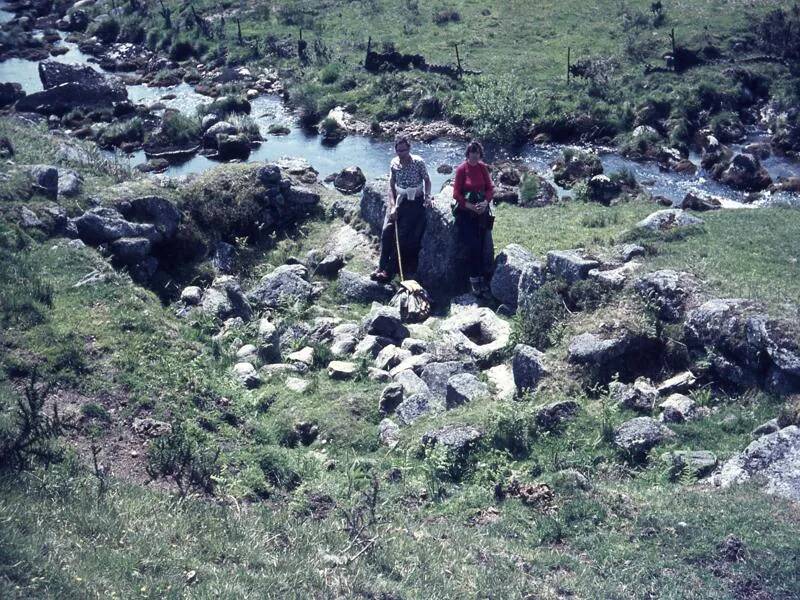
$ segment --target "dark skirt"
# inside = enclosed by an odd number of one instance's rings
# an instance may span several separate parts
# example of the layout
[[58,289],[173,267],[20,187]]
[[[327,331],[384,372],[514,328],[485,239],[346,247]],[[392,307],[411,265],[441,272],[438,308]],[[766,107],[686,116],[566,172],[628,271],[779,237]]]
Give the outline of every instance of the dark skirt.
[[415,201],[402,201],[397,210],[397,218],[394,224],[385,219],[381,237],[381,250],[379,264],[379,268],[385,271],[392,277],[400,272],[397,257],[395,234],[395,227],[397,223],[403,273],[408,279],[410,274],[416,274],[418,267],[418,261],[422,238],[426,227],[427,219],[427,213],[422,198],[418,197]]

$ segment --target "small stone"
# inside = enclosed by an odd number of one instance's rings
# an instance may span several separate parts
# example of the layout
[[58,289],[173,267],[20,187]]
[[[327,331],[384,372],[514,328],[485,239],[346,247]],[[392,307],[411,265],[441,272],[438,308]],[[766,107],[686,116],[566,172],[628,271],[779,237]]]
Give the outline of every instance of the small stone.
[[555,430],[559,428],[568,421],[574,419],[580,409],[580,405],[576,402],[571,400],[566,400],[545,405],[538,408],[535,416],[535,420],[538,426],[547,431]]
[[511,366],[505,364],[501,364],[484,371],[489,384],[494,390],[494,395],[497,400],[512,400],[516,391],[516,387]]
[[404,392],[402,384],[396,382],[390,384],[383,389],[379,403],[379,410],[381,415],[392,414],[402,401]]
[[418,355],[427,352],[428,348],[428,344],[425,341],[413,338],[407,338],[403,340],[401,345],[401,349],[406,350],[410,352],[414,355]]
[[523,394],[527,391],[533,391],[541,380],[548,372],[547,368],[544,363],[544,354],[538,350],[530,346],[523,344],[519,344],[515,347],[512,368],[514,380],[518,393]]
[[663,402],[660,405],[663,411],[660,419],[665,422],[674,422],[678,423],[690,420],[695,416],[696,410],[696,403],[690,398],[681,394],[676,393],[671,395]]
[[760,425],[752,431],[751,435],[757,438],[766,435],[774,433],[780,430],[781,428],[776,417]]
[[672,452],[664,453],[661,457],[662,462],[668,466],[671,476],[676,477],[682,473],[688,471],[697,477],[703,477],[709,474],[717,467],[718,461],[714,453],[706,451],[676,451]]
[[236,358],[242,359],[254,356],[257,352],[256,346],[252,344],[246,344],[239,349],[236,353]]
[[426,383],[412,370],[406,369],[393,376],[395,381],[401,385],[403,389],[403,393],[404,397],[409,397],[416,394],[424,393],[428,393],[429,389]]
[[452,376],[447,382],[446,401],[446,407],[450,409],[463,404],[482,398],[488,398],[489,394],[488,386],[484,383],[478,380],[475,375],[467,373],[463,373]]
[[395,422],[388,418],[381,419],[379,426],[379,438],[381,443],[392,448],[398,444],[400,428]]
[[327,371],[328,375],[331,379],[342,380],[351,379],[355,377],[358,367],[355,363],[335,360],[329,363]]
[[309,387],[309,382],[305,380],[295,377],[288,377],[285,382],[285,387],[289,390],[296,393],[302,393]]
[[388,371],[383,370],[373,367],[368,367],[368,378],[373,381],[380,382],[388,382],[392,380],[391,376]]
[[614,431],[614,444],[635,459],[642,458],[652,448],[669,438],[674,437],[675,433],[650,417],[637,417],[622,424]]
[[314,360],[314,348],[307,346],[300,350],[292,353],[287,356],[287,361],[295,363],[301,363],[309,367],[313,366]]
[[402,423],[407,425],[412,423],[424,415],[434,412],[441,412],[444,408],[443,403],[437,401],[428,394],[423,393],[414,395],[405,399],[396,409],[396,416]]
[[248,362],[241,362],[234,365],[233,370],[235,374],[242,384],[249,388],[257,387],[261,382],[260,378],[254,366]]
[[182,290],[181,295],[181,301],[188,305],[196,305],[200,303],[202,296],[202,291],[200,287],[196,286],[188,286]]
[[412,356],[410,352],[402,349],[392,344],[385,347],[379,352],[374,362],[374,366],[383,370],[391,370],[406,359]]
[[588,277],[588,272],[600,266],[599,261],[586,256],[582,249],[575,249],[574,250],[558,251],[550,251],[547,255],[547,267],[549,271],[554,277],[563,279],[570,284]]
[[657,386],[657,389],[660,395],[667,396],[674,393],[687,392],[693,387],[696,381],[696,377],[689,371],[685,371],[674,376],[664,381]]

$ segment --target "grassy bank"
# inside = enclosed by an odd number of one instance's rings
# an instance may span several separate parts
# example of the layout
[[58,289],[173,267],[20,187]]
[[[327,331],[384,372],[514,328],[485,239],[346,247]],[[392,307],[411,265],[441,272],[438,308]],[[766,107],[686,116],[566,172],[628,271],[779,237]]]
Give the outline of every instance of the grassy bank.
[[[294,103],[309,114],[322,116],[335,105],[349,106],[368,122],[411,117],[421,98],[433,95],[441,101],[444,117],[471,126],[480,136],[506,141],[526,132],[531,123],[554,136],[574,137],[591,132],[575,122],[588,118],[594,137],[611,137],[634,128],[641,107],[649,104],[660,119],[674,119],[667,133],[676,142],[686,143],[691,130],[717,113],[737,112],[770,95],[789,106],[797,102],[797,77],[776,61],[746,62],[752,58],[784,55],[774,21],[764,20],[771,11],[787,8],[780,0],[732,5],[721,0],[690,4],[663,2],[659,11],[648,1],[603,0],[589,4],[576,1],[490,3],[462,0],[422,4],[414,0],[372,0],[363,4],[337,0],[315,4],[299,0],[277,4],[193,2],[194,13],[176,2],[166,1],[169,17],[155,10],[146,15],[127,7],[116,19],[121,25],[120,39],[139,38],[150,47],[194,67],[198,63],[279,67]],[[395,50],[424,56],[429,64],[456,65],[456,44],[463,69],[476,74],[459,79],[418,70],[369,73],[363,67],[369,39],[373,51]],[[672,29],[678,47],[697,53],[700,64],[679,73],[666,68],[662,56],[672,50]],[[568,48],[576,72],[569,85],[566,78]],[[303,60],[298,53],[300,31],[306,46]],[[203,18],[202,28],[196,23],[195,14]]]

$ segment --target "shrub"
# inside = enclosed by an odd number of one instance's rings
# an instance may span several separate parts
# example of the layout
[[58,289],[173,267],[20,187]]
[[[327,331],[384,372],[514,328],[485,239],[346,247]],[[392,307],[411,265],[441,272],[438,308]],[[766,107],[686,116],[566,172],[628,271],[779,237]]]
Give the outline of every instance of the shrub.
[[107,423],[111,423],[111,417],[107,410],[102,405],[92,402],[82,405],[80,410],[82,417],[86,419]]
[[320,72],[319,78],[322,83],[329,85],[335,83],[339,78],[339,65],[332,63],[325,66]]
[[637,185],[636,177],[631,169],[624,168],[619,171],[617,171],[609,175],[609,179],[614,183],[624,188],[634,189]]
[[182,62],[198,54],[191,42],[184,40],[179,40],[172,44],[169,53],[170,59],[176,62]]
[[594,281],[588,280],[580,280],[571,285],[568,291],[568,299],[571,306],[578,310],[593,310],[607,303],[610,297],[609,291],[601,285]]
[[320,124],[320,128],[324,134],[330,134],[340,130],[340,126],[337,120],[331,117],[325,117]]
[[54,290],[51,284],[41,276],[28,254],[22,251],[25,243],[24,239],[12,230],[8,230],[4,225],[0,225],[0,325],[5,329],[11,327],[28,327],[43,322],[46,318],[47,310],[52,307]]
[[120,24],[115,18],[107,18],[96,24],[96,25],[91,32],[91,34],[97,37],[105,44],[110,44],[116,41],[120,33]]
[[434,23],[438,25],[445,25],[450,22],[460,22],[460,15],[457,10],[451,9],[445,9],[439,11],[434,14],[433,19]]
[[513,332],[516,342],[530,345],[539,349],[543,349],[552,345],[552,339],[555,334],[558,323],[563,320],[566,314],[566,310],[560,291],[564,284],[559,281],[552,281],[546,283],[531,294],[521,299],[519,309],[514,323]]
[[197,110],[199,116],[212,113],[217,115],[224,119],[229,115],[236,114],[249,114],[251,111],[251,106],[248,100],[240,94],[236,93],[232,93],[221,97],[208,104],[200,105]]
[[231,165],[199,177],[182,191],[182,208],[191,215],[193,221],[200,229],[189,228],[186,232],[187,243],[199,242],[207,236],[231,242],[237,237],[246,236],[256,238],[262,233],[259,227],[262,223],[264,207],[262,205],[261,187],[257,182],[255,171],[251,166],[241,165]]
[[182,147],[197,143],[200,135],[201,125],[198,119],[186,116],[177,111],[166,111],[164,115],[161,127],[157,134],[151,136],[150,143],[154,142],[165,146],[171,146]]
[[126,142],[141,142],[144,138],[144,127],[140,118],[136,117],[135,118],[110,124],[101,133],[98,140],[99,144],[104,147],[114,147]]
[[239,132],[245,134],[250,141],[262,139],[260,130],[258,124],[248,115],[233,115],[228,120]]
[[285,124],[281,123],[271,123],[268,128],[268,133],[275,135],[288,135],[291,131],[290,127]]
[[512,76],[482,76],[470,78],[461,97],[459,109],[472,124],[475,134],[486,140],[506,144],[518,143],[527,136],[534,99],[532,93],[528,91]]
[[520,203],[524,205],[533,201],[538,197],[540,185],[538,177],[534,174],[529,174],[524,177],[521,183],[519,190],[520,199]]
[[60,461],[63,456],[63,449],[57,444],[57,440],[67,428],[67,424],[60,416],[54,403],[51,415],[45,413],[44,405],[50,390],[50,384],[41,385],[34,369],[24,389],[22,396],[17,395],[14,401],[0,389],[0,457],[0,471],[11,470],[18,471],[27,470],[40,463],[47,465]]
[[258,462],[262,470],[267,481],[273,486],[290,491],[297,488],[300,484],[301,478],[299,474],[292,466],[292,456],[289,451],[281,448],[271,447],[267,447],[261,451]]
[[535,436],[536,428],[534,420],[529,413],[516,407],[505,407],[503,411],[493,417],[488,427],[490,434],[489,438],[493,448],[506,451],[517,460],[528,456]]
[[151,479],[166,478],[171,479],[177,486],[182,498],[191,490],[207,493],[212,493],[214,488],[214,477],[220,471],[219,458],[219,450],[211,450],[203,448],[194,440],[190,438],[181,424],[175,424],[171,433],[155,440],[149,448],[147,471]]

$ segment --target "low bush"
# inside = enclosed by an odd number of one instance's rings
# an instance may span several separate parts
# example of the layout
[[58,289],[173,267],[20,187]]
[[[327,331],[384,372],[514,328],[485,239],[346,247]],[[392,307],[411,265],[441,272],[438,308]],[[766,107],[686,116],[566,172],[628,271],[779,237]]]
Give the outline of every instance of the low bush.
[[201,130],[201,126],[198,119],[186,116],[177,111],[167,111],[164,115],[161,127],[155,134],[151,135],[147,142],[151,144],[170,147],[184,147],[189,146],[198,142]]
[[149,448],[147,471],[151,479],[170,479],[177,487],[182,498],[192,490],[205,493],[213,493],[215,483],[214,478],[220,470],[219,460],[219,449],[211,450],[190,437],[180,423],[174,425],[171,434],[156,439]]
[[528,174],[523,179],[520,185],[519,191],[520,199],[520,203],[524,205],[533,201],[538,197],[540,186],[538,177],[534,174]]
[[169,54],[170,60],[177,62],[181,62],[198,55],[192,43],[186,40],[179,40],[174,42],[170,48]]
[[0,471],[18,471],[27,470],[42,464],[47,465],[60,461],[63,456],[63,449],[58,442],[58,438],[67,430],[67,424],[58,413],[57,405],[53,404],[49,415],[45,409],[45,403],[50,393],[50,385],[41,383],[34,369],[20,396],[6,387],[0,388]]
[[116,41],[120,33],[121,28],[119,23],[116,19],[109,17],[97,23],[90,29],[89,33],[97,37],[103,44],[110,44]]
[[530,345],[539,349],[543,349],[552,345],[554,337],[557,333],[557,326],[566,317],[566,309],[560,292],[565,287],[561,281],[553,281],[547,283],[528,296],[521,299],[517,315],[514,322],[513,333],[516,342]]
[[124,121],[113,123],[106,127],[100,134],[97,142],[104,147],[117,147],[126,142],[131,143],[142,142],[144,138],[145,133],[143,124],[140,118],[136,117]]
[[504,144],[513,144],[523,141],[527,135],[533,110],[534,96],[510,76],[482,76],[470,78],[467,82],[459,103],[459,111],[470,122],[476,135],[487,141],[492,141]]
[[282,448],[272,447],[268,447],[261,450],[258,460],[258,464],[262,470],[267,481],[275,487],[290,491],[297,488],[301,484],[301,479],[300,475],[293,466],[294,460],[290,451]]

